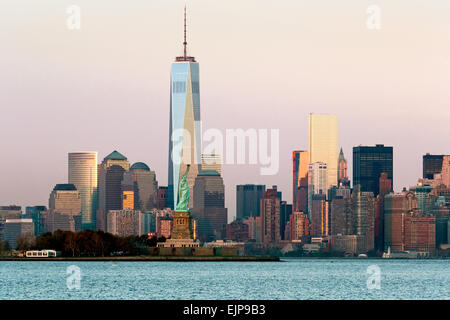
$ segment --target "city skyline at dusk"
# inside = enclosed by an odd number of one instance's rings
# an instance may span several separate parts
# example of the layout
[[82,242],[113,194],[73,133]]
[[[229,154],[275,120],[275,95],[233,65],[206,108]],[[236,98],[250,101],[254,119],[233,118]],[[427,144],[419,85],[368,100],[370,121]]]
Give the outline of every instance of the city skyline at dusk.
[[[379,31],[368,30],[365,24],[367,4],[334,6],[335,15],[320,15],[321,7],[310,3],[297,4],[283,0],[272,13],[274,3],[270,1],[258,5],[259,11],[255,13],[250,2],[241,5],[242,12],[231,11],[228,5],[203,6],[196,0],[188,3],[189,14],[188,33],[189,51],[200,61],[201,113],[203,129],[280,129],[280,166],[278,175],[260,176],[258,165],[223,165],[223,175],[230,221],[235,214],[235,185],[249,183],[277,185],[285,200],[292,202],[291,151],[308,149],[308,113],[332,113],[338,116],[338,148],[342,147],[349,164],[350,181],[352,173],[351,155],[353,146],[382,144],[394,147],[394,191],[415,185],[422,172],[422,154],[446,154],[449,95],[445,88],[448,78],[450,46],[440,35],[448,24],[440,10],[449,4],[437,1],[424,7],[412,5],[405,10],[395,4],[381,3],[382,25]],[[135,7],[110,7],[107,11],[117,13],[114,17],[104,14],[101,7],[80,1],[82,28],[77,31],[66,30],[66,5],[56,6],[44,1],[41,5],[27,5],[28,11],[20,12],[18,2],[4,4],[8,17],[1,22],[3,29],[11,30],[5,40],[4,76],[1,85],[0,103],[4,106],[2,133],[1,149],[8,152],[2,159],[0,191],[2,203],[29,205],[45,204],[54,185],[67,182],[67,153],[79,150],[98,151],[99,161],[116,149],[134,162],[143,161],[153,169],[160,185],[167,185],[167,174],[170,68],[174,56],[182,53],[182,3],[150,5],[137,14]],[[419,10],[425,11],[427,19],[415,19]],[[38,17],[45,12],[46,23],[39,23]],[[334,28],[334,39],[323,31]],[[401,11],[403,15],[401,21],[394,18]],[[20,165],[20,173],[9,169]],[[313,13],[316,22],[307,17]],[[274,39],[274,33],[284,35]],[[342,65],[353,66],[345,70]]]

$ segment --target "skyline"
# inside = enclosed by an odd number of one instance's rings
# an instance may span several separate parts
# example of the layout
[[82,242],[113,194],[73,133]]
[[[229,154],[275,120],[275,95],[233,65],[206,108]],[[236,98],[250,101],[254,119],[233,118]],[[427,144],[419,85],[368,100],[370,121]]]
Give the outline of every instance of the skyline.
[[[349,40],[342,45],[339,59],[323,55],[314,47],[303,46],[304,61],[290,60],[298,68],[284,73],[279,61],[289,50],[280,50],[279,55],[272,55],[274,48],[265,48],[266,55],[279,58],[251,61],[250,55],[258,52],[258,41],[251,41],[252,50],[240,47],[239,61],[231,52],[230,37],[225,41],[214,38],[214,30],[220,29],[222,37],[228,37],[216,24],[202,31],[204,19],[223,21],[238,13],[230,12],[231,5],[217,4],[206,9],[194,2],[189,4],[189,50],[202,62],[201,77],[201,103],[204,128],[280,128],[280,170],[277,176],[259,176],[259,166],[223,165],[223,176],[226,189],[226,203],[230,218],[235,215],[235,188],[236,184],[255,183],[277,185],[285,200],[292,202],[291,151],[307,149],[307,117],[309,113],[337,113],[339,121],[338,148],[342,146],[349,165],[349,177],[352,181],[352,146],[382,144],[394,147],[394,191],[414,185],[421,174],[422,154],[445,154],[448,131],[445,121],[450,97],[444,86],[448,83],[450,46],[436,32],[430,41],[426,36],[437,28],[420,25],[426,21],[418,21],[409,33],[397,26],[393,34],[389,32],[393,22],[388,19],[378,34],[364,28],[365,6],[361,4],[361,27],[349,34],[362,41],[363,36],[369,37],[364,43],[384,43],[382,37],[403,39],[407,51],[419,43],[395,33],[401,30],[441,49],[424,54],[423,48],[409,53],[416,58],[434,58],[438,52],[443,58],[423,65],[411,64],[407,56],[401,61],[401,47],[395,47],[394,66],[371,60],[377,55],[367,52],[366,61],[357,61],[345,80],[339,78],[339,62],[345,61],[343,51],[350,50],[352,44]],[[0,148],[10,155],[2,160],[0,190],[2,204],[34,205],[47,204],[49,193],[57,183],[67,183],[67,154],[78,149],[98,151],[100,160],[115,149],[129,157],[131,164],[142,160],[155,171],[160,185],[167,185],[167,146],[169,110],[169,68],[174,56],[179,53],[182,33],[181,6],[175,8],[161,4],[159,9],[167,14],[161,51],[141,44],[147,37],[126,38],[135,31],[154,33],[144,23],[158,17],[156,11],[150,19],[138,14],[135,22],[126,21],[118,24],[132,29],[119,31],[117,43],[136,45],[128,49],[101,35],[114,35],[114,31],[106,34],[92,21],[85,21],[80,31],[65,31],[65,5],[53,6],[53,14],[41,28],[35,29],[43,43],[34,40],[20,30],[27,22],[11,15],[0,24],[14,28],[11,33],[20,37],[5,40],[5,74],[0,83],[0,105],[10,107],[3,114],[2,136],[14,138],[0,141]],[[294,17],[282,2],[285,23],[263,13],[259,17],[273,21],[272,37],[285,24],[290,27]],[[364,83],[362,98],[340,90],[351,87],[353,93],[352,81]],[[257,19],[246,27],[239,23],[244,35],[256,34],[259,24]],[[87,14],[102,13],[85,2],[80,0],[81,9]],[[341,39],[349,25],[333,25],[333,17],[327,16]],[[104,22],[114,30],[113,19],[96,16],[100,25]],[[61,19],[61,29],[50,33],[55,18]],[[238,118],[231,115],[249,105],[253,107]],[[100,49],[100,55],[84,52],[83,45],[87,42],[92,53]],[[372,75],[379,76],[391,68],[385,79],[371,79]],[[440,13],[437,7],[434,20],[423,19],[438,24]],[[364,101],[368,107],[358,111],[358,104]],[[37,5],[27,5],[31,12],[38,10]],[[239,32],[229,30],[229,36],[237,37]],[[290,46],[280,38],[275,44]],[[290,75],[301,83],[294,87]],[[232,77],[232,72],[242,71],[239,77]],[[298,37],[312,42],[319,38]],[[382,50],[381,61],[390,53]],[[414,28],[424,27],[419,34],[414,33]],[[359,56],[357,48],[349,60]],[[222,16],[213,15],[225,7]],[[298,10],[298,15],[305,19],[305,12]],[[95,39],[103,39],[104,43],[95,44]],[[310,26],[320,27],[322,20]],[[313,69],[317,72],[316,78],[311,78]],[[338,45],[336,39],[327,45]],[[117,54],[106,49],[119,49]],[[308,62],[312,62],[313,68],[307,69]],[[393,108],[398,103],[404,110]],[[304,35],[305,30],[299,28],[298,33]],[[268,69],[273,73],[270,77],[265,73]],[[9,169],[20,167],[19,173]],[[438,91],[428,93],[417,89]],[[362,121],[367,115],[372,121]],[[208,47],[212,40],[217,46]],[[355,71],[359,67],[368,72]],[[448,28],[449,22],[440,21]],[[331,102],[322,97],[329,95]],[[349,22],[354,28],[355,19]],[[391,86],[400,89],[398,94]],[[420,128],[428,129],[425,135]],[[373,94],[381,89],[379,96]],[[246,2],[242,10],[248,9]],[[386,119],[391,113],[395,117]],[[52,48],[56,51],[44,52]]]

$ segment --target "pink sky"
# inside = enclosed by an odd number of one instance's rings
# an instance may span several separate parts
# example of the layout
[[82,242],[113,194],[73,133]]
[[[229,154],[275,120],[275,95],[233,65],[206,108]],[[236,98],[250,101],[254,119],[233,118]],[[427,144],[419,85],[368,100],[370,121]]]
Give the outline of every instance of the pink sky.
[[[223,168],[229,217],[235,216],[235,184],[249,183],[278,184],[285,200],[291,201],[291,150],[307,148],[307,116],[310,112],[339,114],[339,145],[343,147],[351,171],[352,146],[382,143],[394,146],[394,178],[396,191],[415,184],[422,171],[421,158],[424,153],[450,154],[450,3],[444,0],[334,1],[301,1],[287,0],[229,1],[188,1],[188,50],[200,64],[201,115],[204,129],[253,128],[280,128],[280,170],[277,176],[259,176],[259,166],[232,165]],[[170,66],[175,56],[182,53],[182,12],[185,2],[176,0],[41,1],[5,0],[0,3],[0,106],[1,114],[0,137],[0,204],[47,205],[49,193],[55,184],[67,182],[67,152],[81,150],[99,151],[99,160],[116,149],[128,157],[131,162],[144,161],[155,171],[160,185],[167,185],[167,169]],[[72,4],[80,5],[82,11],[81,30],[72,32],[66,28],[66,7]],[[366,29],[367,7],[375,3],[381,7],[381,31]]]

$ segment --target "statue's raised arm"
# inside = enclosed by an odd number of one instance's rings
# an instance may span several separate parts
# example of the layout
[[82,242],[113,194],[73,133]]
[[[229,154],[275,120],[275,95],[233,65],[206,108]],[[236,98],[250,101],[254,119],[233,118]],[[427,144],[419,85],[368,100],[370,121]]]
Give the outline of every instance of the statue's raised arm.
[[191,166],[188,163],[186,171],[182,176],[180,180],[179,187],[178,201],[176,207],[176,211],[189,211],[189,187],[187,181],[187,175]]

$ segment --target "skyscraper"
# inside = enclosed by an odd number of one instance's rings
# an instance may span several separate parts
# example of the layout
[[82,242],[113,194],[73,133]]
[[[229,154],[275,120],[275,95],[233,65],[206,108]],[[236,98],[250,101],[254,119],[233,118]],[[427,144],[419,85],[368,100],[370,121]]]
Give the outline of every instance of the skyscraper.
[[329,236],[329,203],[326,199],[326,194],[314,194],[311,199],[311,210],[310,217],[311,225],[310,223],[311,232],[311,236],[321,237],[322,236]]
[[262,223],[261,228],[261,241],[265,243],[275,243],[281,240],[280,227],[281,196],[275,187],[267,190],[263,196],[261,200],[261,219]]
[[201,170],[195,180],[194,193],[193,195],[194,201],[193,209],[191,211],[194,218],[198,223],[197,227],[198,237],[202,241],[213,241],[219,239],[223,239],[227,222],[227,210],[225,207],[225,190],[222,177],[220,175],[217,171],[205,171]]
[[258,217],[260,214],[260,201],[266,190],[265,185],[245,184],[247,185],[236,185],[236,220],[242,220],[246,219],[250,217]]
[[[187,56],[186,25],[186,11],[185,9],[184,32],[184,52],[183,56],[176,57],[175,62],[172,63],[171,78],[169,140],[168,202],[171,208],[175,208],[178,198],[178,190],[179,180],[181,176],[186,171],[186,167],[189,163],[190,169],[187,178],[190,193],[193,194],[193,188],[199,169],[199,164],[201,160],[201,138],[200,115],[199,71],[199,65],[193,56]],[[189,206],[192,207],[193,201],[191,196]]]
[[338,184],[338,120],[337,115],[327,114],[309,114],[309,145],[310,163],[319,162],[326,163],[328,168],[328,176],[327,189]]
[[448,187],[450,187],[450,157],[449,155],[445,155],[443,158],[442,169],[441,175],[443,184],[447,186]]
[[51,193],[49,199],[49,211],[47,215],[47,229],[49,232],[53,232],[57,230],[66,230],[76,232],[81,230],[81,198],[79,192],[73,184],[57,184]]
[[327,195],[328,177],[329,177],[327,164],[322,162],[310,163],[308,169],[308,216],[311,220],[312,199],[314,195],[321,194],[325,196]]
[[387,173],[382,173],[379,182],[379,193],[376,199],[376,203],[375,226],[375,249],[380,250],[378,251],[383,251],[384,247],[384,200],[385,196],[391,192],[392,188],[392,181],[388,178]]
[[307,212],[308,187],[308,173],[309,159],[309,155],[308,151],[292,151],[293,171],[293,210]]
[[126,157],[117,151],[114,151],[104,158],[99,168],[99,204],[98,209],[104,211],[106,215],[109,210],[122,210],[122,182],[124,175],[130,168],[130,164]]
[[426,179],[432,179],[434,178],[434,174],[440,174],[442,170],[443,159],[444,155],[432,155],[428,153],[425,155],[423,155],[423,178]]
[[350,186],[350,183],[348,179],[348,175],[347,170],[348,166],[347,165],[347,161],[344,156],[344,154],[342,148],[340,150],[338,161],[338,184],[344,186]]
[[144,162],[137,162],[132,165],[129,171],[124,173],[122,183],[122,187],[123,191],[134,191],[134,209],[145,212],[158,207],[158,183],[156,179],[155,171],[152,171]]
[[68,154],[69,165],[68,166],[68,179],[69,184],[73,184],[80,193],[81,201],[82,223],[82,227],[84,230],[88,229],[95,230],[96,226],[95,216],[97,208],[98,194],[98,175],[97,152],[74,152]]
[[361,192],[372,192],[376,198],[379,193],[379,181],[380,177],[383,172],[387,174],[387,178],[391,180],[393,186],[393,147],[388,147],[380,144],[375,146],[358,146],[353,148],[353,186],[361,185]]

